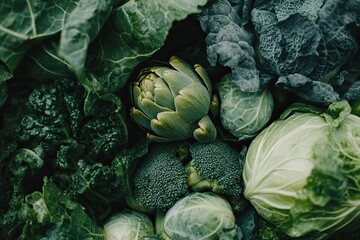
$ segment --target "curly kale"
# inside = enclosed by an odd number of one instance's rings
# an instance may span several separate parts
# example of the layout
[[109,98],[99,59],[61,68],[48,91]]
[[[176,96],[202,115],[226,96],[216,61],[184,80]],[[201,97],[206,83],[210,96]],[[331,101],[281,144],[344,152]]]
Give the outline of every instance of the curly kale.
[[23,93],[11,98],[4,112],[4,123],[6,128],[10,130],[18,141],[28,148],[34,148],[41,145],[49,154],[57,151],[59,146],[67,143],[77,137],[80,125],[83,119],[83,115],[81,111],[82,102],[84,97],[84,91],[82,87],[74,81],[67,79],[61,79],[49,84],[41,84]]
[[[206,39],[208,60],[211,65],[214,66],[218,63],[231,69],[232,73],[232,79],[242,91],[251,92],[256,92],[263,88],[269,79],[259,72],[255,62],[256,53],[253,47],[254,35],[241,25],[243,21],[248,21],[245,19],[240,19],[236,11],[227,0],[221,0],[215,2],[204,9],[200,16],[200,21],[203,31],[207,33]],[[248,2],[245,3],[245,15],[249,15]]]
[[[314,0],[304,1],[300,0],[292,1],[286,0],[282,1],[257,1],[251,13],[252,19],[259,41],[258,53],[259,57],[259,66],[275,76],[279,77],[276,84],[295,93],[301,98],[310,102],[328,104],[341,99],[352,100],[358,96],[356,81],[350,80],[353,70],[348,69],[346,65],[358,52],[359,27],[358,20],[360,1],[323,0]],[[346,74],[350,75],[344,78]]]
[[234,210],[239,211],[243,209],[244,199],[242,195],[243,188],[242,183],[242,160],[239,152],[227,144],[219,140],[207,144],[197,143],[191,144],[190,150],[192,159],[186,166],[186,170],[190,173],[186,183],[195,191],[205,191],[210,190],[215,193],[221,194],[227,197]]

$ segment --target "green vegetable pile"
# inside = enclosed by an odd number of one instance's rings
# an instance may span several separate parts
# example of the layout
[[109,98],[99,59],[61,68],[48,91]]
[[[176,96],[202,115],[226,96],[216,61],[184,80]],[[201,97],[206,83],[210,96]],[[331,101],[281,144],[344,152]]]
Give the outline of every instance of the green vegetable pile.
[[235,240],[311,240],[360,239],[360,0],[151,0],[2,0],[0,7],[0,240],[58,240],[112,240],[198,240],[202,239]]

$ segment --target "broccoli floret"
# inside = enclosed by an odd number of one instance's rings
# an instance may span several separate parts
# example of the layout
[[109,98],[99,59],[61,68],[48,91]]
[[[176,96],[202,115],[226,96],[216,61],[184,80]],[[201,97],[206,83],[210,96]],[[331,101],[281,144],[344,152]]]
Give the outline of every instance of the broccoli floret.
[[134,174],[133,181],[133,191],[135,200],[139,205],[151,210],[162,209],[164,210],[170,208],[179,199],[188,193],[188,188],[186,182],[188,176],[179,156],[178,151],[179,145],[174,143],[167,144],[163,144],[152,147],[150,152],[146,155],[141,163],[137,168]]
[[242,185],[242,165],[240,159],[240,153],[229,145],[219,140],[217,140],[211,143],[195,143],[190,147],[191,161],[186,166],[187,171],[190,173],[187,181],[188,186],[192,188],[192,190],[198,192],[210,190],[215,193],[222,194],[228,199],[232,206],[234,211],[240,211],[244,208],[245,201],[242,195],[243,188]]

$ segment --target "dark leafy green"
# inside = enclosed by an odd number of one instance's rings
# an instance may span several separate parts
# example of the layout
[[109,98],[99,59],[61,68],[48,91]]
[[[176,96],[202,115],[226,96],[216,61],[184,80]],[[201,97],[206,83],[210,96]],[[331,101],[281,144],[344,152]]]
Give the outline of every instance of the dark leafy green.
[[[211,191],[230,202],[237,219],[237,227],[222,230],[218,239],[268,239],[286,240],[291,239],[269,222],[261,218],[243,196],[242,166],[250,140],[228,139],[225,131],[217,137],[236,150],[245,149],[239,154],[234,154],[230,162],[209,161],[233,152],[226,150],[218,154],[210,154],[217,150],[210,144],[204,149],[190,141],[182,143],[176,152],[161,158],[169,145],[159,144],[157,148],[146,140],[146,133],[129,118],[130,100],[128,86],[142,68],[148,65],[147,60],[166,61],[174,54],[192,64],[201,64],[207,71],[212,82],[214,96],[210,114],[218,130],[224,129],[217,107],[221,105],[232,111],[247,102],[248,98],[236,98],[233,91],[221,88],[220,79],[226,74],[234,84],[234,90],[243,90],[257,94],[267,87],[274,97],[274,110],[271,120],[278,118],[285,119],[298,112],[310,112],[316,114],[323,111],[321,106],[342,99],[349,101],[352,114],[360,116],[360,53],[359,49],[360,25],[360,0],[345,1],[337,0],[177,0],[33,0],[29,1],[3,0],[0,4],[0,240],[23,239],[104,239],[103,226],[114,213],[131,208],[146,212],[156,226],[156,234],[145,239],[166,239],[163,222],[155,220],[165,216],[165,212],[157,210],[157,215],[152,209],[169,209],[179,197],[198,191]],[[306,187],[309,198],[318,203],[338,202],[344,197],[353,197],[359,184],[356,178],[350,178],[348,173],[355,170],[349,161],[344,161],[344,169],[338,177],[339,169],[334,165],[316,168],[317,174]],[[346,138],[355,136],[342,136],[339,129],[331,138],[338,139],[337,146],[341,159],[358,159],[358,153],[353,143],[346,143]],[[356,215],[348,227],[330,236],[320,235],[326,239],[336,239],[346,236],[348,240],[359,239],[359,219]],[[195,185],[182,166],[189,167],[192,163],[202,163],[202,171],[191,172]],[[323,144],[315,153],[316,157],[325,162],[335,158],[322,153],[327,146]],[[263,108],[251,108],[236,115],[248,116],[252,110],[258,117]],[[320,103],[315,107],[299,103],[280,115],[294,101]],[[327,120],[340,118],[335,108],[327,113]],[[300,212],[306,210],[305,216],[311,209],[301,206],[292,211]],[[230,104],[220,96],[227,96],[233,100]],[[134,187],[134,180],[141,180],[141,186]],[[186,222],[186,230],[194,222]],[[330,187],[322,187],[331,182]]]
[[[273,79],[276,81],[276,85],[291,91],[307,102],[318,103],[326,105],[338,100],[345,99],[350,101],[359,98],[358,76],[359,68],[349,67],[349,62],[359,62],[352,60],[358,53],[360,1],[322,0],[274,0],[270,1],[256,0],[253,4],[248,1],[236,1],[220,0],[206,6],[200,17],[203,29],[206,34],[208,60],[213,65],[219,64],[230,68],[232,75],[232,81],[236,83],[242,91],[251,92],[259,91]],[[251,11],[251,19],[247,16]]]
[[44,178],[44,185],[41,192],[36,191],[31,194],[26,196],[25,203],[21,208],[19,212],[19,218],[23,220],[25,224],[19,239],[52,239],[52,237],[63,239],[72,239],[71,235],[76,239],[104,239],[102,228],[96,225],[92,219],[87,215],[82,206],[78,203],[73,201],[70,196],[67,195],[62,192],[51,179]]
[[218,63],[224,66],[231,68],[232,74],[232,80],[239,86],[242,91],[251,92],[256,92],[270,79],[262,78],[256,65],[255,56],[255,51],[253,47],[253,35],[244,28],[240,26],[241,20],[234,9],[227,0],[221,0],[215,2],[204,10],[200,16],[200,20],[202,28],[208,35],[206,37],[208,61],[214,66]]

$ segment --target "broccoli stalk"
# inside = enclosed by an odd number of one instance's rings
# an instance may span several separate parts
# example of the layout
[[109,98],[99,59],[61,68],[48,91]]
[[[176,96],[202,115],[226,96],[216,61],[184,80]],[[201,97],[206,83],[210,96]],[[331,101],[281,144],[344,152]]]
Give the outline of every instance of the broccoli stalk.
[[240,153],[230,146],[219,140],[213,141],[215,142],[205,144],[199,143],[194,143],[190,148],[191,158],[192,158],[190,162],[186,164],[185,168],[189,174],[187,181],[188,186],[192,188],[192,190],[196,192],[209,191],[209,190],[215,193],[223,195],[228,199],[232,206],[234,211],[240,211],[244,208],[245,201],[242,194],[242,167]]

